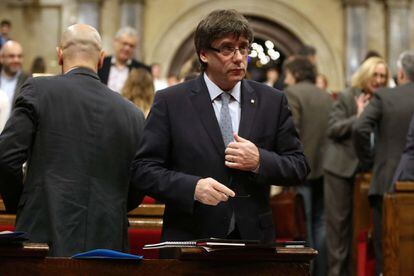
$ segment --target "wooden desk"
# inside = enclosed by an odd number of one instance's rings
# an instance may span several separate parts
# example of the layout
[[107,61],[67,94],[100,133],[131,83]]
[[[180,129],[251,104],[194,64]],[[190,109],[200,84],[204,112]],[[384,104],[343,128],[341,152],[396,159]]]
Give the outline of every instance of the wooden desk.
[[275,255],[271,260],[241,259],[237,261],[217,260],[143,260],[139,262],[135,261],[103,260],[75,260],[64,258],[0,258],[0,275],[57,275],[61,276],[70,275],[247,275],[309,275],[310,261],[316,256],[316,251],[310,248],[296,249],[284,249],[277,249],[281,252]]
[[397,276],[398,275],[414,275],[414,182],[406,182],[404,183],[397,183],[395,193],[391,194],[386,194],[384,197],[383,212],[383,244],[384,266],[383,271],[385,275]]
[[[141,204],[140,206],[133,210],[128,213],[128,217],[131,228],[148,229],[162,229],[162,217],[164,212],[165,206],[164,204]],[[5,214],[5,210],[3,201],[0,197],[0,225],[6,225],[15,226],[15,215],[9,214]]]

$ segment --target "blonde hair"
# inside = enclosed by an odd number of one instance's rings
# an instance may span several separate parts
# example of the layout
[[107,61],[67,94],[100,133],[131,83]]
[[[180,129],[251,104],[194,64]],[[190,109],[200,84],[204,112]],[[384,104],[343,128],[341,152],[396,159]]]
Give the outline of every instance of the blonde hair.
[[351,81],[351,86],[354,87],[362,89],[364,88],[366,83],[374,74],[375,69],[377,65],[382,64],[386,67],[386,79],[388,84],[389,78],[389,70],[385,60],[379,57],[371,57],[364,61],[357,70],[352,76]]
[[129,100],[142,110],[147,117],[150,109],[153,102],[154,96],[154,89],[153,80],[151,74],[146,70],[142,68],[132,69],[126,81],[121,93],[125,98]]

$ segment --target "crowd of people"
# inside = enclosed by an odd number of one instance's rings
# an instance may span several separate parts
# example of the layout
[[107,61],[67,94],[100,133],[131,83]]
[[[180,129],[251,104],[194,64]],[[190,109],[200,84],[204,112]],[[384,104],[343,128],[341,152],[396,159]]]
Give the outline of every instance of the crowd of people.
[[[114,54],[104,57],[99,33],[88,25],[74,24],[63,33],[58,50],[58,59],[63,75],[32,78],[22,70],[23,47],[9,36],[11,24],[8,20],[1,21],[0,52],[0,130],[4,129],[0,137],[0,192],[8,212],[17,212],[16,229],[27,232],[32,241],[49,243],[51,256],[69,256],[88,249],[105,248],[127,251],[127,211],[137,206],[147,194],[166,204],[163,225],[162,240],[190,240],[212,237],[255,240],[270,244],[275,241],[274,223],[269,203],[270,185],[293,186],[303,196],[307,227],[307,240],[319,253],[313,264],[313,275],[351,275],[352,217],[353,211],[353,192],[356,173],[373,170],[369,198],[373,214],[376,273],[382,273],[381,223],[383,194],[392,191],[396,180],[414,180],[413,154],[414,150],[414,51],[403,52],[398,61],[397,86],[390,88],[391,77],[386,61],[378,56],[367,57],[353,75],[350,85],[334,99],[327,91],[328,79],[317,71],[316,50],[308,45],[295,55],[287,58],[281,70],[270,68],[267,72],[267,81],[263,84],[245,79],[250,47],[254,38],[251,26],[241,14],[233,10],[215,10],[202,20],[195,31],[195,47],[201,70],[192,72],[179,85],[172,85],[161,77],[159,62],[149,66],[133,58],[138,39],[136,30],[130,27],[121,28],[114,37]],[[31,74],[46,72],[46,62],[39,56],[32,66]],[[173,257],[175,252],[163,251],[162,257]],[[105,221],[105,231],[96,228]],[[26,161],[27,167],[24,178],[22,168]]]

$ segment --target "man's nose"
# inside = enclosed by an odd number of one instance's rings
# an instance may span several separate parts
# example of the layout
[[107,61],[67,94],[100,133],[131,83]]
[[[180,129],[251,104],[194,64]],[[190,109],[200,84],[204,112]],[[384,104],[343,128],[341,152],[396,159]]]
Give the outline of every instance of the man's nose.
[[233,58],[235,60],[243,60],[243,56],[240,52],[240,50],[236,48],[234,53]]

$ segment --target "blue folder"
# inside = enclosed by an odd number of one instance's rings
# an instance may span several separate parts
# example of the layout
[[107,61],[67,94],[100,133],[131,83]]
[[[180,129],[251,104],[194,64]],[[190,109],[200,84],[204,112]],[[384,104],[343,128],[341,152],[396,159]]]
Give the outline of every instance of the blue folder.
[[0,243],[7,243],[22,242],[28,240],[27,235],[27,233],[20,231],[1,231],[0,234]]
[[71,257],[73,259],[115,259],[134,260],[140,260],[144,257],[137,255],[129,254],[113,250],[107,249],[96,249],[94,250],[93,250],[76,254]]

